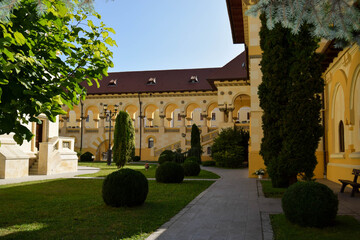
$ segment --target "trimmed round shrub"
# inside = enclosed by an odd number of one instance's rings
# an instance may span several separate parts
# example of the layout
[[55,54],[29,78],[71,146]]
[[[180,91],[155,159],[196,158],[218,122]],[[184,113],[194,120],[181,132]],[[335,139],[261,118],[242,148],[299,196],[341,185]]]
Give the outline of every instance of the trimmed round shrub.
[[177,151],[173,153],[173,161],[177,163],[181,163],[179,164],[183,163],[185,159],[184,160],[184,155],[180,152]]
[[337,214],[338,206],[338,201],[337,197],[330,188],[325,185],[311,181],[305,182],[298,182],[290,186],[285,193],[282,199],[282,207],[286,217],[291,222],[302,226],[315,227],[325,227],[332,224]]
[[180,183],[183,181],[184,177],[184,171],[183,167],[179,164],[174,162],[164,162],[163,164],[159,165],[156,171],[155,177],[157,182],[168,183]]
[[200,165],[196,162],[190,161],[186,161],[183,165],[184,171],[184,175],[187,176],[198,176],[200,172]]
[[202,164],[204,166],[215,166],[216,164],[216,162],[211,160],[209,161],[203,161]]
[[93,154],[89,152],[86,152],[80,156],[80,161],[83,162],[92,162],[94,160],[93,157],[94,155]]
[[170,150],[167,150],[163,151],[160,155],[158,160],[159,164],[163,164],[165,162],[170,162],[174,160],[174,152],[173,152]]
[[197,163],[198,161],[198,159],[194,156],[189,156],[191,157],[187,157],[185,160],[185,162],[193,162]]
[[103,183],[102,190],[102,196],[104,201],[107,205],[115,207],[128,206],[128,207],[137,206],[143,204],[146,199],[148,192],[148,181],[144,175],[141,172],[130,169],[121,169],[108,175],[105,179]]

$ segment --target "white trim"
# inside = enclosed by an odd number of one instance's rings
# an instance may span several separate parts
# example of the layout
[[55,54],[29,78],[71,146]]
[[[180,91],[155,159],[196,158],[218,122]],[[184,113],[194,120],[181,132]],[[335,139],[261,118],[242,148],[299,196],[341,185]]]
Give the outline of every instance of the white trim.
[[360,167],[360,165],[352,165],[348,164],[332,163],[328,163],[328,166],[340,167],[352,169],[359,169]]
[[360,159],[360,152],[354,152],[349,154],[349,158],[356,159]]
[[330,158],[339,159],[345,159],[345,153],[343,152],[339,153],[336,153],[330,154]]

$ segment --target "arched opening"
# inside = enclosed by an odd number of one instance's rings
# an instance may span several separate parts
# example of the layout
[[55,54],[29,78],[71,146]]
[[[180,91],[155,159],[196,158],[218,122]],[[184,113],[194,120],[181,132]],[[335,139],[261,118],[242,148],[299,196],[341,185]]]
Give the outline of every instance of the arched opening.
[[182,119],[180,114],[181,114],[179,107],[175,104],[169,104],[165,109],[165,118],[164,123],[165,121],[165,127],[177,127],[181,125],[181,123]]
[[341,152],[345,152],[345,148],[344,135],[344,126],[343,121],[340,121],[339,124],[339,130],[338,128],[339,134],[339,151]]
[[109,146],[109,140],[106,140],[104,141],[98,146],[95,157],[96,161],[107,161],[107,153]]
[[216,127],[217,125],[218,116],[220,113],[219,109],[218,108],[218,104],[216,103],[212,103],[208,106],[207,111],[207,115],[208,119],[211,119],[208,122],[208,127]]
[[[343,145],[345,146],[347,140],[345,139],[345,135],[340,136],[340,125],[342,125],[342,129],[344,129],[345,109],[345,101],[344,92],[342,87],[340,83],[338,83],[335,87],[334,98],[333,96],[332,103],[332,120],[333,118],[332,128],[334,135],[331,140],[332,144],[332,148],[331,150],[335,152],[338,152],[342,150],[340,146]],[[340,139],[342,139],[342,143],[340,143]]]
[[147,127],[157,127],[160,125],[159,110],[157,106],[153,104],[152,104],[145,106],[144,115],[145,117],[144,122],[144,126]]
[[[130,117],[133,121],[134,126],[136,129],[139,125],[139,116],[138,107],[137,107],[134,105],[129,105],[125,107],[124,111],[128,113]],[[138,119],[137,121],[135,120]]]
[[154,140],[151,136],[148,140],[148,148],[150,148],[154,147]]
[[[195,103],[192,103],[188,105],[186,109],[186,125],[189,127],[191,127],[193,123],[197,122],[198,124],[199,122],[200,116],[199,114],[201,113],[201,109],[199,105]],[[197,114],[198,112],[198,116]]]
[[99,116],[99,112],[98,107],[94,106],[89,106],[86,110],[86,111],[84,115],[85,119],[85,123],[84,124],[86,128],[98,128]]
[[238,95],[234,100],[234,104],[233,102],[234,108],[234,113],[233,118],[236,123],[246,123],[250,122],[250,110],[251,112],[250,105],[250,96],[245,94],[240,94],[242,95]]

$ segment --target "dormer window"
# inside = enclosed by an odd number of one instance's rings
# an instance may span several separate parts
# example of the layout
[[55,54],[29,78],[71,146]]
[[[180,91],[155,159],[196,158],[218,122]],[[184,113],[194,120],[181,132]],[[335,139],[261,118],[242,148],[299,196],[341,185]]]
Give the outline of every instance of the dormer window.
[[191,76],[190,80],[188,81],[191,83],[195,83],[199,82],[198,77],[196,76]]
[[117,80],[118,79],[111,79],[108,84],[108,86],[116,86]]
[[246,64],[244,61],[242,64],[242,68],[245,68]]
[[148,83],[147,81],[147,85],[155,85],[156,83],[156,78],[149,78]]

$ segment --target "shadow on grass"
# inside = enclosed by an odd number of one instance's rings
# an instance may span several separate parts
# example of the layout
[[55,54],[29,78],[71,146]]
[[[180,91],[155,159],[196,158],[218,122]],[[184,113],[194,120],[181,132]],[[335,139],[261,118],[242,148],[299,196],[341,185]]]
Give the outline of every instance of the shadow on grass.
[[29,184],[21,184],[4,187],[0,191],[0,238],[5,239],[125,239],[142,239],[162,225],[189,203],[194,198],[213,183],[212,182],[202,181],[190,181],[179,184],[161,184],[154,181],[149,181],[149,194],[144,205],[132,208],[125,207],[119,208],[108,207],[103,202],[101,195],[102,180],[92,179],[63,179]]
[[275,215],[271,215],[271,222],[273,227],[275,240],[289,240],[287,239],[296,240],[330,240],[359,239],[360,233],[360,223],[356,219],[351,216],[337,216],[334,225],[329,227],[322,228],[302,227],[295,224],[290,223],[286,218],[284,214],[277,214]]

